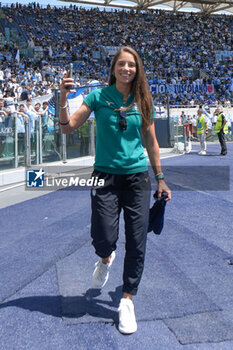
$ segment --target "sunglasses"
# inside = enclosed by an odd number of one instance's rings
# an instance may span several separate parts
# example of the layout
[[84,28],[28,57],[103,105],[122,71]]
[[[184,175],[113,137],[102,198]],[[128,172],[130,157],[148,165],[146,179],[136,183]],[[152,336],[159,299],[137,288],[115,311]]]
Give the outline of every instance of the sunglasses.
[[126,130],[127,128],[127,121],[126,116],[127,118],[127,112],[122,110],[120,110],[119,113],[120,113],[120,117],[119,126],[122,131]]

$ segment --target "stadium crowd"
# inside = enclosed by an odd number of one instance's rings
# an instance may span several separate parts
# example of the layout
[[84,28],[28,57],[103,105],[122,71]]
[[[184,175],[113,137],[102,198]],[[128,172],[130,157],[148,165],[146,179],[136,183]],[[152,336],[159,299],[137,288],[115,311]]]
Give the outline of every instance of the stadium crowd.
[[[28,7],[18,4],[0,8],[0,30],[4,35],[6,27],[17,32],[18,42],[10,38],[8,42],[1,42],[0,55],[1,66],[0,73],[0,86],[1,94],[9,100],[25,100],[29,97],[35,97],[51,93],[54,88],[59,86],[60,81],[66,70],[66,64],[73,60],[75,69],[75,80],[81,85],[94,78],[104,84],[110,67],[111,58],[105,49],[110,46],[117,47],[127,45],[134,47],[140,54],[147,74],[148,82],[156,84],[213,84],[214,92],[210,95],[206,90],[200,91],[170,92],[170,105],[197,105],[201,103],[212,105],[220,102],[226,106],[231,106],[233,102],[233,53],[230,59],[220,55],[219,52],[232,50],[232,32],[233,20],[231,16],[221,15],[211,15],[207,16],[191,13],[176,13],[158,10],[138,11],[114,10],[110,11],[95,9],[89,10],[72,5],[68,8],[42,8],[36,3],[31,3]],[[166,104],[167,95],[153,92],[154,103]],[[27,49],[29,58],[24,57],[20,52],[19,60],[18,51],[24,45]]]

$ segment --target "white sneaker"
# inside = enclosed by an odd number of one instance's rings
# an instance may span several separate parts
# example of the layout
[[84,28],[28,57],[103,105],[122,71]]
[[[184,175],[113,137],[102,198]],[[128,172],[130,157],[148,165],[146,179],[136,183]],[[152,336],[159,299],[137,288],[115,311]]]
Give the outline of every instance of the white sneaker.
[[202,151],[202,155],[206,155],[206,151]]
[[106,283],[107,283],[109,276],[109,270],[115,258],[115,251],[113,251],[111,255],[111,259],[110,263],[106,264],[104,264],[103,265],[101,257],[99,261],[95,263],[95,269],[93,273],[92,283],[94,288],[103,288]]
[[118,309],[119,315],[119,331],[124,334],[131,334],[137,331],[137,324],[135,315],[134,310],[134,306],[132,300],[124,298],[122,298]]

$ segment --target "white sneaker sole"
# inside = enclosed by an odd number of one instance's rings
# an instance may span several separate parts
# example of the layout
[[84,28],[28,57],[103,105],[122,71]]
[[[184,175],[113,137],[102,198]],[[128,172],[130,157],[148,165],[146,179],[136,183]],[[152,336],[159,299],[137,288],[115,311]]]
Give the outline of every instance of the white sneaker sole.
[[120,332],[120,333],[125,334],[131,334],[136,332],[137,330],[137,323],[134,327],[126,329],[122,327],[118,326],[120,327],[118,328]]

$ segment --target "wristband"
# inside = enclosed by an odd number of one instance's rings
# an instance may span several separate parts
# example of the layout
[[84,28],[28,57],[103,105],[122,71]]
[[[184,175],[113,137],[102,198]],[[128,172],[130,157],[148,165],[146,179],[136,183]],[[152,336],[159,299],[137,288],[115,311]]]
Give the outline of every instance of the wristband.
[[59,121],[59,124],[63,126],[68,125],[70,121],[69,119],[68,121],[64,123]]
[[155,178],[157,181],[160,180],[164,179],[164,175],[162,172],[157,174],[156,173]]
[[67,101],[65,105],[66,106],[62,106],[59,104],[60,109],[66,109],[67,107]]

